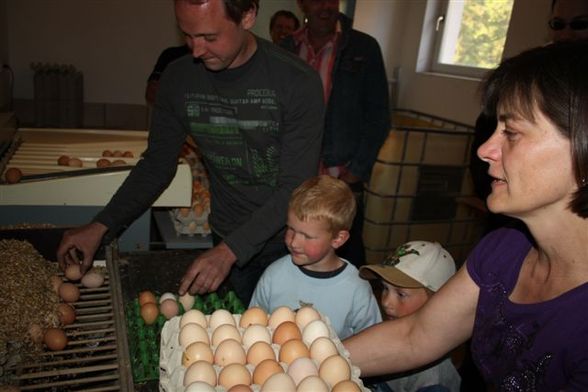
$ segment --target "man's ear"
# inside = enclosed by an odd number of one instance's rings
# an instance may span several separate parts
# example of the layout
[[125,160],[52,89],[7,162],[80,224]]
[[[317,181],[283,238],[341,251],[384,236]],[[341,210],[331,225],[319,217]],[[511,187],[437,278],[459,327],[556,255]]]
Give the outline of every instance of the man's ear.
[[257,16],[257,9],[255,8],[251,8],[243,14],[240,25],[246,30],[250,30],[255,24]]
[[350,235],[348,230],[340,230],[334,237],[331,241],[331,245],[334,249],[338,249],[340,247],[349,239]]

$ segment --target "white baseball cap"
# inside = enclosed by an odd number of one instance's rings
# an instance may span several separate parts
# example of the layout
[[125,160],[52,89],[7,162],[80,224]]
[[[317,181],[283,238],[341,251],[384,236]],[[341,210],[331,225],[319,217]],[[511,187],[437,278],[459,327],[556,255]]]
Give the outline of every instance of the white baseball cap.
[[393,285],[408,288],[427,288],[435,292],[455,273],[456,269],[454,259],[438,242],[418,241],[411,241],[400,246],[386,257],[381,264],[361,266],[360,271],[360,276],[365,279],[376,279],[380,278]]

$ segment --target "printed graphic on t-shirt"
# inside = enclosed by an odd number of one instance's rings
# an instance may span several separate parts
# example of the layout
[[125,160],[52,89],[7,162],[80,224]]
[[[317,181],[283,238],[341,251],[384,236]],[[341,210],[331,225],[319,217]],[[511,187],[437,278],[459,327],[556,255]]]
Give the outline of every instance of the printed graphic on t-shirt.
[[278,112],[274,91],[263,89],[248,90],[245,97],[229,98],[208,94],[190,94],[186,103],[186,112],[189,119],[190,130],[201,150],[205,160],[210,167],[222,174],[222,178],[233,185],[243,185],[254,186],[258,185],[275,186],[279,170],[279,122],[272,119],[271,112]]

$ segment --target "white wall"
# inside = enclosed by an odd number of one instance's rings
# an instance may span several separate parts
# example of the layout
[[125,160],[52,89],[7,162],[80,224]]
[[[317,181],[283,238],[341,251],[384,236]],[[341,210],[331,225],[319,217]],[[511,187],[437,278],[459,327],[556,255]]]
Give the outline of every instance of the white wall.
[[[31,99],[33,95],[31,62],[47,62],[73,65],[84,73],[85,101],[130,104],[143,104],[145,81],[162,49],[180,43],[181,39],[177,33],[171,0],[0,0],[0,60],[4,52],[15,75],[14,98]],[[394,69],[400,66],[399,107],[412,109],[462,122],[473,124],[479,110],[476,95],[478,81],[415,72],[426,4],[426,0],[356,0],[355,27],[372,35],[380,42],[390,80]],[[505,56],[510,56],[525,48],[546,42],[546,22],[551,0],[516,0]],[[288,9],[300,15],[295,0],[261,0],[258,22],[253,31],[264,38],[268,37],[269,18],[277,9]]]
[[[474,79],[459,78],[429,73],[416,73],[416,67],[427,2],[426,0],[358,0],[356,5],[354,26],[359,30],[367,32],[377,38],[385,55],[388,76],[391,80],[394,67],[400,67],[400,74],[398,98],[398,107],[411,109],[473,125],[479,112],[477,92],[479,81]],[[515,0],[504,56],[509,57],[525,49],[546,43],[547,38],[547,22],[551,0]]]

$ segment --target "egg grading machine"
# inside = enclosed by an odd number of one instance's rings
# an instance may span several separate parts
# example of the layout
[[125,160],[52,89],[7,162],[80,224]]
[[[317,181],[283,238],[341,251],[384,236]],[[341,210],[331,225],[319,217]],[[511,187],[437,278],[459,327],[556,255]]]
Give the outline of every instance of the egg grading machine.
[[[15,184],[0,183],[0,226],[20,224],[24,222],[32,224],[53,224],[57,226],[73,226],[87,223],[111,198],[140,158],[147,145],[148,131],[33,128],[17,128],[13,114],[0,113],[0,176],[3,180],[5,171],[13,167],[20,169],[23,175],[20,182]],[[190,165],[180,162],[175,177],[167,188],[154,203],[152,207],[180,207],[191,206],[192,176]],[[149,249],[150,227],[150,211],[148,211],[125,230],[119,241],[121,251]],[[122,158],[126,165],[97,168],[96,164],[106,149],[132,152],[133,157],[111,157],[111,161]],[[83,167],[60,166],[57,162],[61,155],[79,158],[83,163]]]

